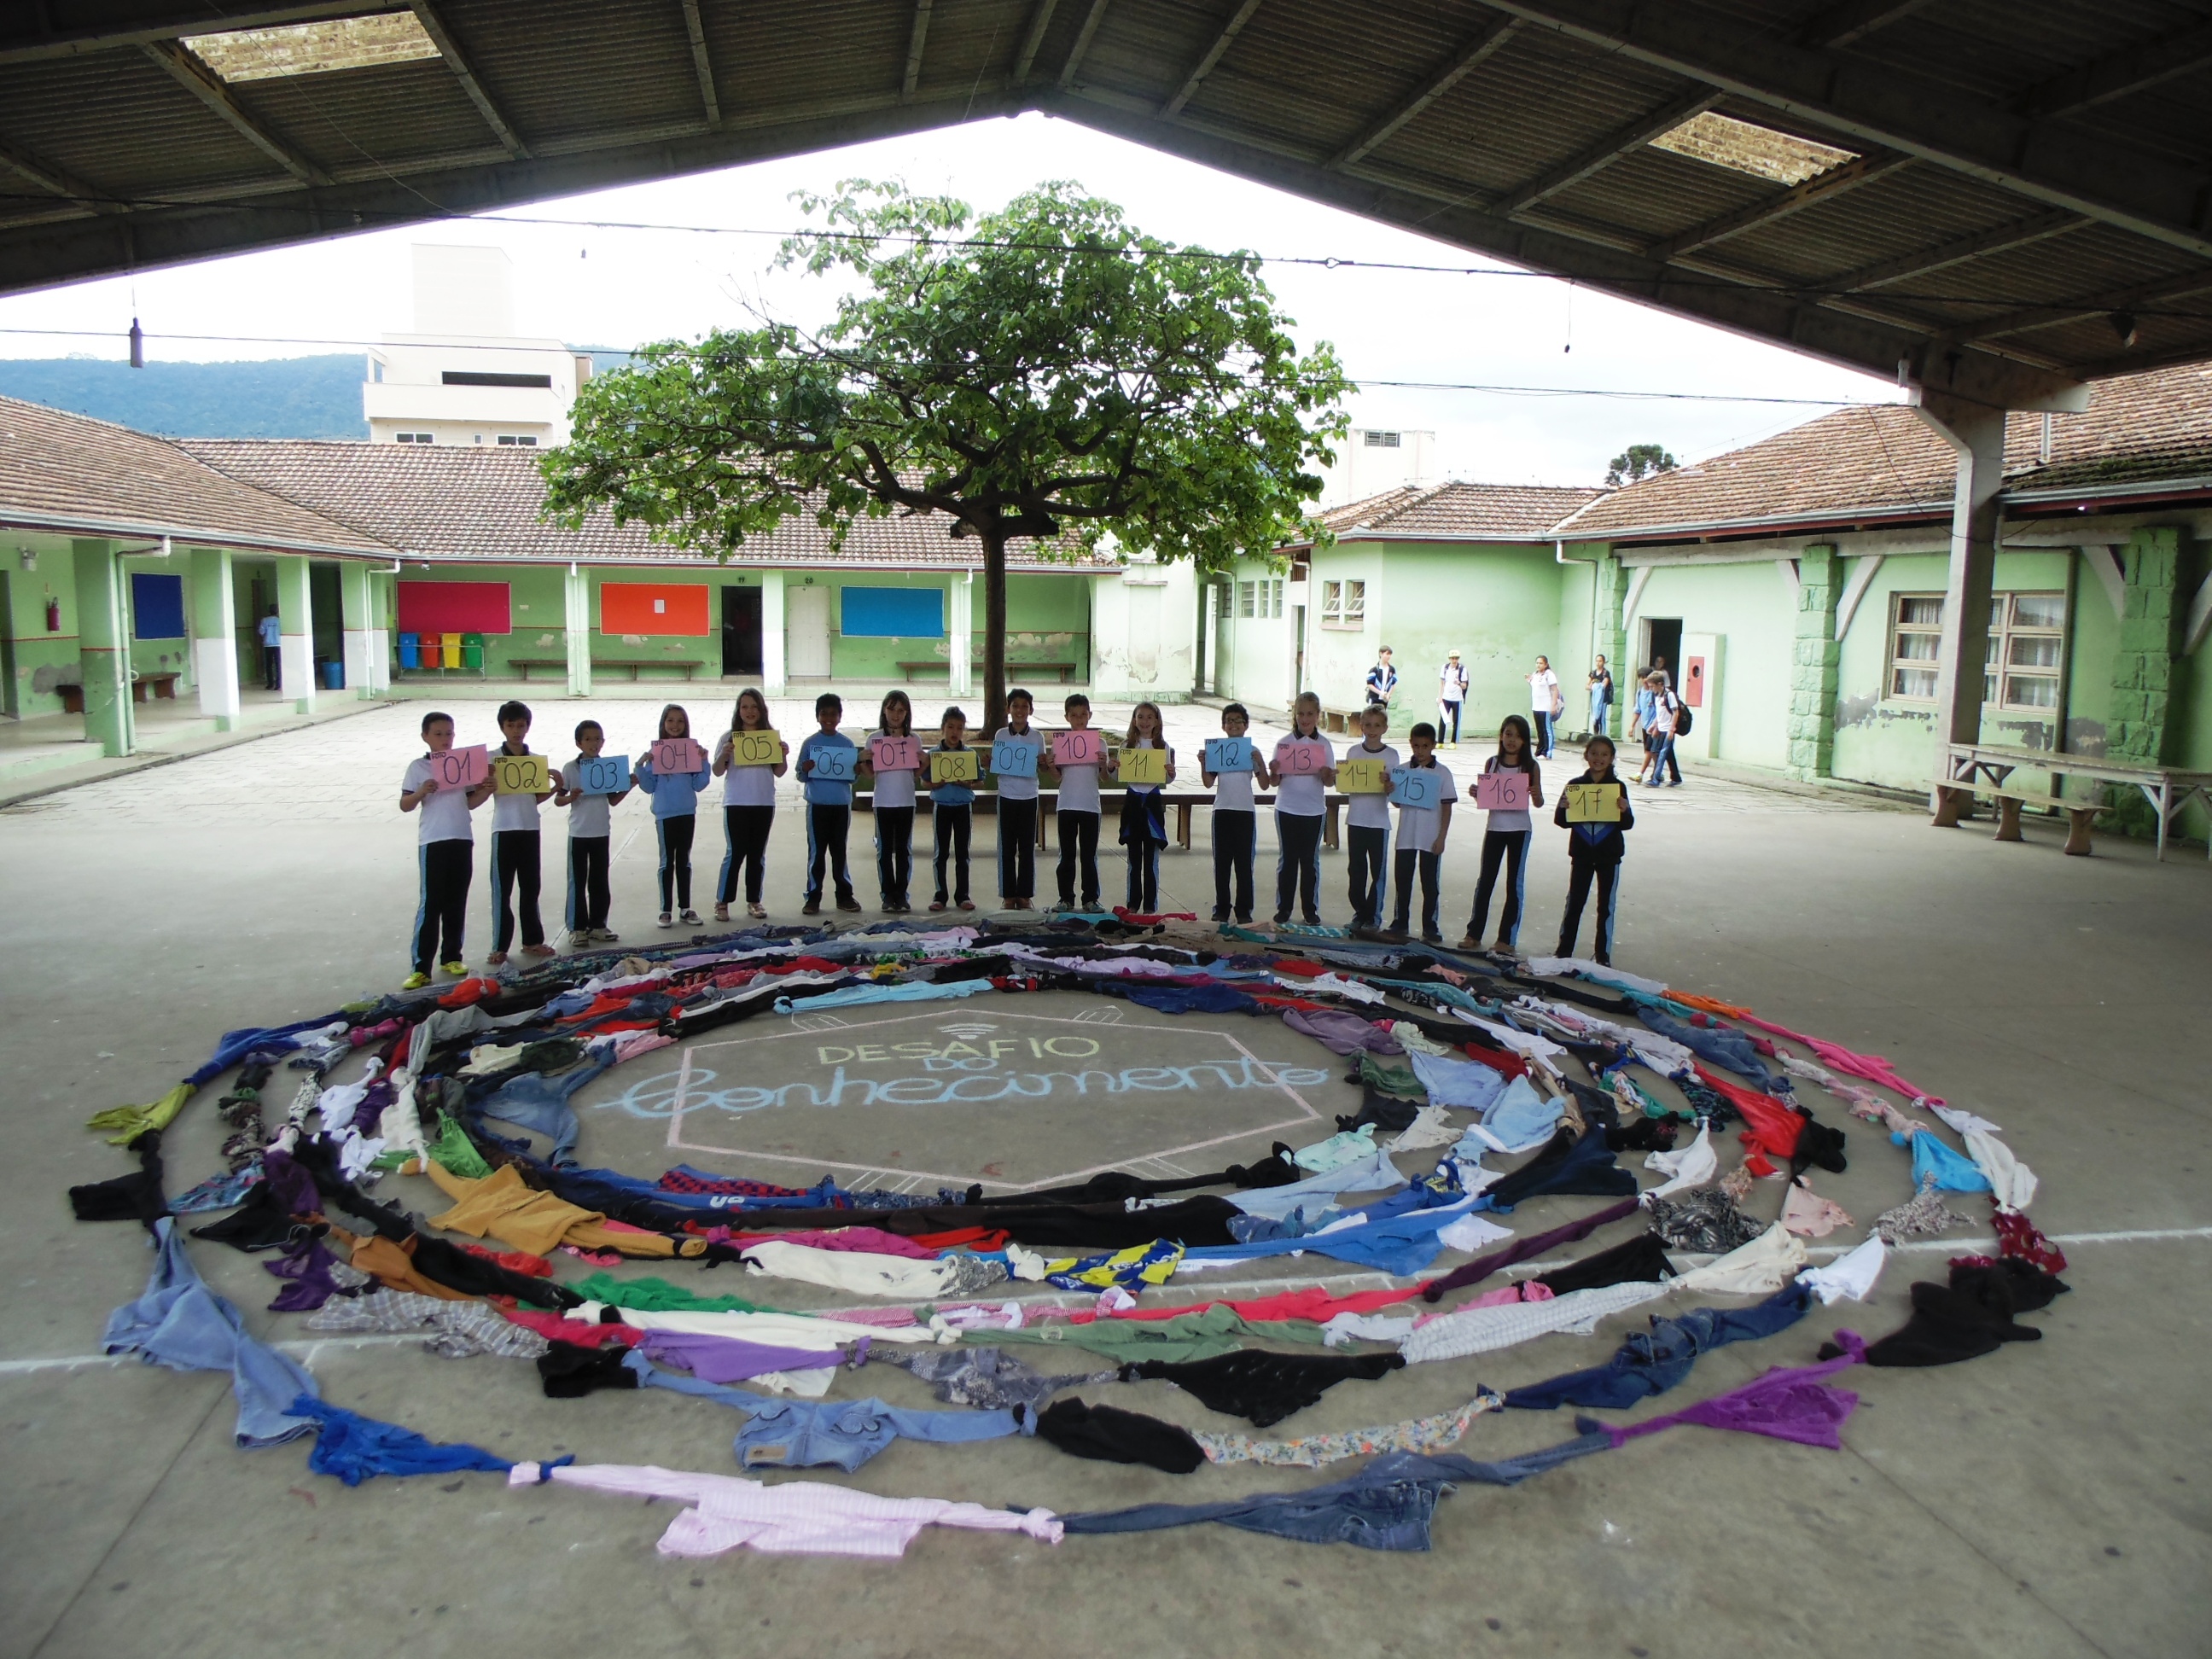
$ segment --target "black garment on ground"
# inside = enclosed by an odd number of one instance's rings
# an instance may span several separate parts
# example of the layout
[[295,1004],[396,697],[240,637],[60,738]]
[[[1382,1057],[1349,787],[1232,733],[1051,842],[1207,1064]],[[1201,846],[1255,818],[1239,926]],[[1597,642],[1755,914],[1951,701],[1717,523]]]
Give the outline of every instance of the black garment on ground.
[[228,1216],[208,1225],[191,1229],[193,1237],[225,1244],[248,1253],[279,1249],[289,1243],[298,1224],[283,1207],[273,1188],[264,1182],[251,1189],[240,1205]]
[[[1905,1326],[1867,1346],[1865,1364],[1888,1367],[1925,1367],[1956,1363],[1991,1352],[2007,1342],[2040,1340],[2042,1331],[2015,1322],[2015,1313],[2042,1308],[2070,1286],[2023,1261],[2007,1258],[1992,1266],[1961,1264],[1952,1268],[1948,1286],[1917,1281],[1910,1287],[1914,1312]],[[1835,1358],[1843,1351],[1832,1343],[1822,1346],[1820,1358]]]
[[1617,1152],[1625,1151],[1646,1152],[1672,1150],[1675,1140],[1674,1120],[1671,1117],[1652,1118],[1641,1117],[1627,1126],[1609,1127],[1605,1131],[1607,1147]]
[[1847,1167],[1844,1152],[1845,1138],[1844,1131],[1820,1122],[1801,1107],[1796,1109],[1804,1119],[1790,1164],[1790,1178],[1794,1181],[1809,1164],[1832,1172],[1842,1173]]
[[1559,1297],[1573,1291],[1634,1281],[1656,1282],[1672,1275],[1662,1240],[1649,1232],[1537,1278]]
[[1638,1191],[1634,1174],[1619,1167],[1606,1147],[1603,1130],[1592,1128],[1578,1139],[1570,1128],[1562,1127],[1529,1163],[1510,1172],[1485,1190],[1497,1209],[1510,1209],[1532,1196],[1544,1194],[1628,1196]]
[[1125,1382],[1143,1378],[1167,1380],[1194,1395],[1212,1410],[1247,1419],[1258,1427],[1267,1427],[1320,1401],[1328,1389],[1344,1380],[1376,1380],[1406,1365],[1402,1354],[1297,1355],[1258,1350],[1245,1350],[1188,1363],[1150,1360],[1122,1365],[1119,1376]]
[[978,1187],[969,1188],[965,1202],[986,1207],[1047,1203],[1092,1204],[1113,1202],[1132,1198],[1149,1198],[1206,1187],[1223,1186],[1247,1189],[1286,1185],[1307,1176],[1296,1164],[1287,1144],[1277,1142],[1267,1157],[1250,1165],[1231,1165],[1218,1172],[1168,1180],[1152,1180],[1121,1171],[1103,1172],[1078,1185],[1024,1192],[998,1198],[985,1198]]
[[1206,1460],[1197,1443],[1186,1430],[1160,1419],[1104,1406],[1093,1406],[1073,1397],[1057,1400],[1037,1415],[1037,1435],[1066,1453],[1086,1459],[1149,1466],[1166,1473],[1188,1474],[1201,1467]]
[[1522,1237],[1422,1285],[1422,1299],[1433,1304],[1451,1291],[1474,1285],[1505,1267],[1540,1255],[1556,1245],[1584,1238],[1600,1227],[1638,1213],[1638,1201],[1632,1196],[1589,1216],[1543,1233]]
[[1645,1201],[1651,1216],[1650,1231],[1674,1249],[1717,1255],[1724,1255],[1753,1241],[1767,1231],[1765,1225],[1742,1212],[1727,1193],[1717,1187],[1695,1189],[1676,1199],[1652,1198]]
[[1417,1104],[1382,1093],[1371,1085],[1363,1085],[1363,1107],[1357,1115],[1336,1116],[1335,1121],[1340,1132],[1355,1131],[1364,1124],[1372,1124],[1381,1130],[1392,1132],[1403,1131],[1413,1122],[1420,1109]]
[[161,1130],[149,1129],[130,1141],[128,1149],[139,1154],[142,1166],[138,1171],[99,1182],[70,1187],[68,1195],[77,1221],[139,1221],[151,1231],[153,1221],[167,1212],[164,1194]]
[[623,1363],[628,1348],[617,1343],[594,1349],[553,1340],[547,1352],[538,1357],[536,1363],[547,1398],[580,1398],[602,1389],[634,1389],[639,1388],[639,1376]]

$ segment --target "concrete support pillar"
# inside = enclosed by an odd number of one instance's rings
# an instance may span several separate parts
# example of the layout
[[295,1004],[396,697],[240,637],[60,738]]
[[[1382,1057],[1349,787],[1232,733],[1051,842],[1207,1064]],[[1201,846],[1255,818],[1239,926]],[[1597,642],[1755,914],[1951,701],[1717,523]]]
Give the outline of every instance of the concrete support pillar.
[[372,627],[372,566],[362,561],[346,561],[339,565],[342,634],[342,661],[346,688],[356,701],[374,697],[374,650]]
[[200,714],[215,720],[219,732],[235,730],[240,716],[240,695],[237,653],[235,607],[232,556],[228,549],[195,548],[190,550],[189,588],[195,675]]
[[592,690],[590,647],[591,623],[589,576],[577,563],[570,563],[565,576],[565,634],[568,692],[574,696],[588,696]]
[[[2118,553],[2123,583],[2118,645],[2113,660],[2106,753],[2112,760],[2157,766],[2172,761],[2171,712],[2175,701],[2177,670],[2183,666],[2183,623],[2187,608],[2182,583],[2183,532],[2176,526],[2139,527]],[[2155,811],[2134,791],[2123,799],[2116,790],[2117,816],[2129,834],[2155,836],[2158,828]]]
[[777,697],[785,695],[787,689],[785,591],[785,573],[779,568],[764,571],[762,577],[762,670],[764,696]]
[[[1933,775],[1945,775],[1944,753],[1948,744],[1976,743],[1979,738],[1994,564],[1999,515],[1996,496],[2002,486],[2006,410],[1930,392],[1915,410],[1953,448],[1956,459],[1953,520],[1938,663]],[[1931,792],[1931,804],[1939,822],[1954,822],[1960,804],[1954,791],[1948,803],[1940,792]]]
[[309,560],[303,556],[279,556],[275,558],[281,638],[280,654],[282,696],[301,714],[314,712],[316,696],[313,643],[313,624]]
[[393,641],[392,623],[396,603],[395,574],[380,570],[372,571],[369,581],[371,611],[370,635],[371,690],[380,698],[389,695],[392,687]]
[[1807,547],[1800,558],[1785,771],[1794,778],[1810,780],[1832,776],[1840,650],[1836,633],[1841,562],[1832,544]]
[[[1628,571],[1607,548],[1594,562],[1592,651],[1604,656],[1614,677],[1616,705],[1633,704],[1633,689],[1626,678],[1634,672],[1626,660],[1626,605]],[[1617,718],[1613,730],[1620,731]]]
[[78,627],[81,677],[86,738],[100,743],[106,757],[131,755],[136,750],[129,653],[130,631],[118,560],[112,543],[103,538],[71,540]]
[[973,646],[974,572],[963,572],[951,579],[949,586],[947,611],[948,696],[956,697],[974,695]]

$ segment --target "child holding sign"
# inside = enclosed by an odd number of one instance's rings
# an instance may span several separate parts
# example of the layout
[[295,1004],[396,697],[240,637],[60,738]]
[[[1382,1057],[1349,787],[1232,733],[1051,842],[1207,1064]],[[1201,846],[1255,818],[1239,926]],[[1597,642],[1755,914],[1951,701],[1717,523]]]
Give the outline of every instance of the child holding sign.
[[1309,926],[1319,926],[1320,854],[1327,788],[1336,781],[1332,748],[1319,737],[1320,701],[1316,692],[1302,692],[1294,702],[1292,735],[1279,741],[1264,777],[1277,788],[1276,823],[1279,844],[1274,921],[1279,927],[1288,922],[1294,896],[1300,900],[1302,920]]
[[[629,791],[626,757],[602,758],[605,732],[598,721],[586,720],[574,729],[579,755],[560,770],[555,804],[568,808],[568,878],[565,920],[572,941],[579,945],[617,943],[618,936],[605,928],[610,908],[611,811]],[[617,790],[599,787],[623,779]]]
[[911,702],[903,691],[892,690],[881,702],[878,730],[870,738],[877,856],[882,908],[888,913],[908,912],[912,862],[912,844],[919,749],[913,738]]
[[1069,730],[1054,738],[1053,761],[1059,778],[1058,823],[1060,850],[1057,870],[1059,906],[1064,910],[1075,908],[1079,882],[1082,908],[1096,911],[1101,898],[1097,851],[1103,814],[1099,780],[1105,750],[1103,737],[1091,729],[1091,708],[1087,696],[1073,692],[1064,702]]
[[[690,738],[688,713],[681,705],[668,704],[662,710],[654,744],[637,758],[632,768],[634,783],[650,796],[659,842],[659,928],[672,927],[679,907],[681,921],[697,926],[702,920],[691,907],[691,853],[696,830],[697,795],[707,787],[712,775],[704,750]],[[656,750],[670,765],[663,771],[655,758]]]
[[[1125,906],[1133,912],[1152,915],[1158,910],[1158,857],[1166,842],[1163,796],[1164,783],[1173,781],[1176,773],[1173,749],[1164,743],[1160,709],[1150,701],[1136,703],[1122,748],[1112,765],[1126,783],[1119,837],[1125,847],[1127,869]],[[1162,782],[1138,781],[1150,769],[1130,762],[1132,754],[1155,750],[1164,751],[1164,762],[1157,773]]]
[[1487,825],[1483,842],[1479,882],[1462,950],[1480,950],[1494,885],[1502,863],[1506,866],[1506,893],[1495,946],[1499,950],[1516,950],[1525,894],[1525,866],[1533,832],[1530,809],[1544,805],[1540,771],[1534,757],[1528,722],[1515,714],[1501,722],[1497,754],[1486,761],[1482,776],[1469,790],[1470,797],[1487,810]]
[[999,743],[1010,738],[1020,741],[1017,750],[1028,756],[1028,773],[1002,769],[995,752],[992,769],[998,776],[998,858],[1000,893],[1009,908],[1025,910],[1033,908],[1039,790],[1036,773],[1036,756],[1042,749],[1040,738],[1030,723],[1034,704],[1030,692],[1018,689],[1008,691],[1006,705],[1008,724],[994,734],[994,751]]
[[[472,873],[473,832],[469,813],[491,793],[493,787],[478,748],[465,769],[453,750],[453,723],[449,714],[434,711],[425,715],[420,727],[428,752],[406,768],[399,804],[402,812],[420,811],[418,848],[421,894],[411,948],[413,970],[403,987],[412,990],[428,984],[432,963],[441,963],[445,972],[457,978],[466,975],[463,943],[466,896]],[[462,781],[473,770],[476,781]]]
[[1453,813],[1455,787],[1451,772],[1436,760],[1437,729],[1425,722],[1415,725],[1408,735],[1413,757],[1394,781],[1393,797],[1400,805],[1395,863],[1396,898],[1391,933],[1402,937],[1407,931],[1413,884],[1417,875],[1421,890],[1420,937],[1425,944],[1442,944],[1439,909],[1440,862]]
[[816,709],[819,730],[805,738],[800,747],[797,769],[807,800],[809,865],[802,915],[820,915],[825,862],[836,890],[836,904],[840,912],[859,912],[861,908],[852,887],[847,851],[858,747],[837,729],[842,713],[842,700],[833,692],[817,697]]
[[1220,718],[1225,741],[1206,744],[1201,781],[1216,793],[1211,822],[1216,899],[1212,919],[1218,923],[1229,921],[1233,912],[1237,923],[1249,926],[1252,921],[1256,818],[1253,778],[1259,767],[1248,737],[1249,713],[1242,703],[1231,702],[1223,708]]
[[1585,749],[1586,771],[1568,784],[1554,815],[1555,823],[1570,830],[1571,880],[1557,951],[1559,957],[1573,957],[1583,911],[1594,881],[1598,890],[1593,955],[1599,964],[1610,965],[1620,864],[1625,854],[1625,832],[1634,826],[1626,790],[1614,772],[1615,749],[1610,739],[1601,736],[1591,738]]
[[[965,713],[957,706],[946,708],[941,720],[939,744],[928,752],[930,799],[933,810],[934,894],[929,910],[942,913],[951,896],[962,911],[974,910],[969,891],[969,859],[972,823],[973,782],[978,775],[977,754],[965,744]],[[949,890],[947,880],[948,859],[952,865],[953,882]]]
[[1399,751],[1382,741],[1387,724],[1387,707],[1370,703],[1359,715],[1362,741],[1346,749],[1345,763],[1364,763],[1383,774],[1383,788],[1372,792],[1353,792],[1351,773],[1355,768],[1339,768],[1347,796],[1346,823],[1350,872],[1349,894],[1355,928],[1379,926],[1387,887],[1386,867],[1389,835],[1389,802],[1386,775],[1401,763]]
[[507,962],[517,921],[510,895],[519,898],[523,955],[544,957],[556,953],[544,941],[539,905],[542,870],[539,805],[555,793],[550,785],[543,793],[507,787],[499,757],[530,756],[526,738],[533,717],[526,704],[511,700],[501,705],[496,716],[504,740],[493,757],[495,794],[492,823],[490,884],[495,946],[486,962],[495,966]]
[[[763,902],[766,854],[775,813],[775,781],[787,771],[787,748],[774,732],[766,701],[760,691],[750,688],[738,693],[733,709],[732,727],[717,744],[712,764],[714,773],[725,778],[726,854],[720,872],[714,919],[727,922],[739,871],[744,871],[749,916],[759,920],[768,915]],[[741,736],[756,733],[751,741],[740,744]]]

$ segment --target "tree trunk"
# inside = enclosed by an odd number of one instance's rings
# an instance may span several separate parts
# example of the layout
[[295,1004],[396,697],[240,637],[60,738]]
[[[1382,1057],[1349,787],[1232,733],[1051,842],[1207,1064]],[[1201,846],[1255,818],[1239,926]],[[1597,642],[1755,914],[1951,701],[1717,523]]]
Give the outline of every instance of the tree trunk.
[[1006,538],[994,529],[981,532],[984,553],[985,621],[984,687],[986,699],[983,735],[987,742],[1004,724],[1006,688]]

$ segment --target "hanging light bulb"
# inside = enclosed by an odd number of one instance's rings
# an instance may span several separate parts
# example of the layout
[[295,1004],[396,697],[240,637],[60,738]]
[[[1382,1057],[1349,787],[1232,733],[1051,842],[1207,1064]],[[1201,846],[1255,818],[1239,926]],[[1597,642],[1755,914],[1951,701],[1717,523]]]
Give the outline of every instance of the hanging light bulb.
[[143,335],[138,319],[134,316],[129,333],[129,365],[134,368],[143,368],[144,365]]

